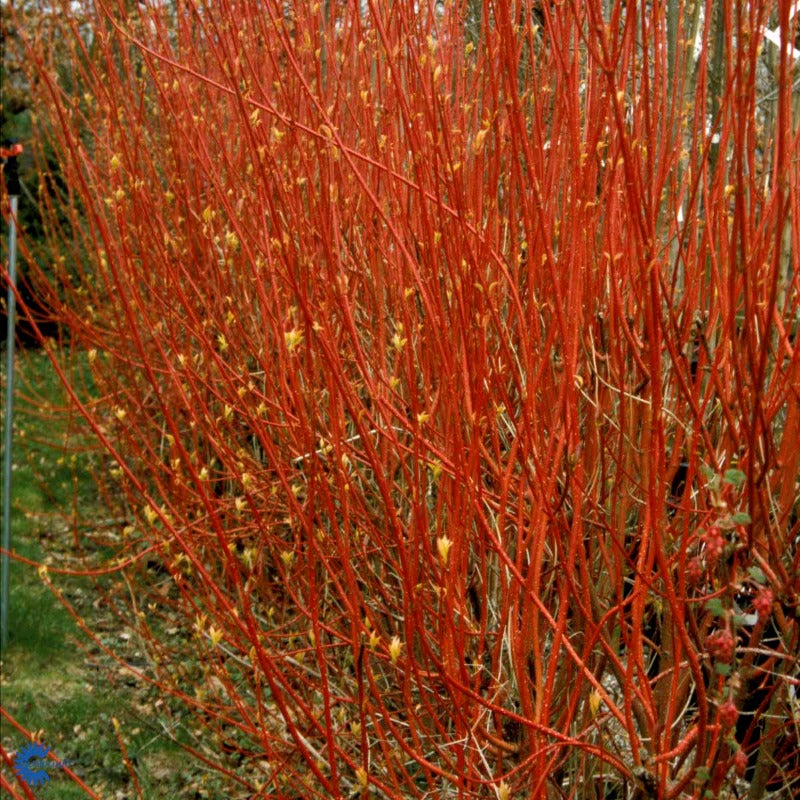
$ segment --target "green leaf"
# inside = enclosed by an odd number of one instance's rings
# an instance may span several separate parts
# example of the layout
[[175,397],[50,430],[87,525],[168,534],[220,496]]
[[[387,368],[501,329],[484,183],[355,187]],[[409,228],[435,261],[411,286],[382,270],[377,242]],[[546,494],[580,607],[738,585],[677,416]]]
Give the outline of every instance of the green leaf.
[[731,516],[732,522],[738,525],[746,525],[751,524],[752,520],[750,516],[747,512],[738,512]]
[[695,774],[698,781],[704,782],[710,780],[710,773],[708,767],[702,766],[698,767]]
[[700,465],[700,471],[707,480],[709,481],[713,480],[716,476],[714,470],[707,465],[703,464],[704,465]]
[[705,603],[705,608],[716,616],[725,616],[726,610],[720,598],[712,598]]
[[738,469],[727,469],[723,476],[723,481],[732,485],[738,489],[746,480],[746,474],[742,471]]
[[707,481],[707,487],[712,491],[719,491],[720,485],[720,476],[715,473],[712,469],[703,465],[700,469]]
[[716,662],[714,666],[714,669],[716,673],[722,676],[726,676],[730,675],[731,671],[731,665],[726,663]]
[[761,585],[765,585],[767,581],[765,575],[761,569],[757,566],[752,566],[748,568],[748,573],[752,579],[756,582]]

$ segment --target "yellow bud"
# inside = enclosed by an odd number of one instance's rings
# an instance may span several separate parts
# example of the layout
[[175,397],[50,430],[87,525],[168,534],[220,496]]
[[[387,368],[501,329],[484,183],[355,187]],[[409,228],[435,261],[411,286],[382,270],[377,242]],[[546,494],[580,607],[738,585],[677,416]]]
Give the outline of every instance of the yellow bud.
[[390,658],[393,664],[397,662],[402,650],[402,643],[399,637],[396,634],[392,639],[389,645],[389,652]]
[[285,333],[285,341],[288,349],[291,353],[303,342],[303,332],[299,329],[294,329]]
[[483,148],[486,137],[489,131],[489,127],[483,127],[476,135],[472,147],[473,153],[477,155]]
[[216,647],[220,642],[222,640],[223,634],[222,630],[212,626],[209,629],[209,635],[212,643],[212,647]]
[[436,544],[439,557],[443,565],[446,565],[448,560],[450,550],[452,546],[452,541],[448,536],[437,537]]
[[597,691],[593,691],[589,697],[589,703],[590,711],[593,717],[597,714],[602,702],[601,697]]
[[368,784],[368,775],[366,771],[363,767],[356,768],[356,777],[359,784],[362,788],[366,788]]

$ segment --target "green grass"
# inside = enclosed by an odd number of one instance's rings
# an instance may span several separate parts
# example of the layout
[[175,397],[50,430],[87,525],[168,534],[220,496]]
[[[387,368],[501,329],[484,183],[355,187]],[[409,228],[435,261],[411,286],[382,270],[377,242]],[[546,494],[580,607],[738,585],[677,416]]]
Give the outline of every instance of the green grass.
[[[66,447],[77,442],[72,421],[55,411],[65,402],[65,394],[45,353],[27,353],[18,360],[16,379],[11,507],[11,550],[30,560],[48,562],[48,544],[64,536],[63,515],[77,498],[79,506],[94,502],[94,490],[84,458],[65,457]],[[75,624],[31,567],[12,559],[10,566],[9,640],[3,663],[23,657],[34,667],[49,664],[68,653],[67,636],[75,631]],[[42,406],[50,403],[52,411]],[[61,541],[59,549],[69,544]],[[5,373],[2,386],[5,392]]]
[[[133,797],[130,775],[124,766],[112,719],[117,718],[145,798],[225,796],[225,791],[191,765],[184,752],[165,733],[164,715],[155,704],[159,694],[142,681],[135,681],[90,642],[33,567],[12,559],[10,566],[9,640],[2,654],[2,706],[24,727],[34,732],[101,797],[115,797],[120,790]],[[64,391],[44,353],[25,353],[19,360],[16,400],[11,540],[12,551],[32,561],[56,566],[73,553],[73,514],[77,510],[83,523],[99,511],[92,470],[96,464],[90,452],[75,453],[70,447],[82,443],[79,419],[56,411],[65,402]],[[53,582],[100,636],[131,661],[144,662],[134,636],[128,637],[122,623],[100,603],[90,580],[51,574]],[[36,789],[36,798],[74,798],[87,796],[57,768],[49,769],[51,780]],[[5,750],[15,752],[26,744],[25,737],[5,722],[0,733]]]
[[[9,569],[8,641],[2,656],[2,685],[4,706],[26,729],[42,732],[42,739],[62,758],[74,759],[74,728],[97,719],[108,699],[94,699],[86,684],[77,643],[80,633],[74,621],[33,568],[12,558]],[[11,550],[24,558],[45,563],[52,557],[51,544],[60,550],[67,547],[62,515],[74,498],[79,463],[64,457],[64,444],[69,444],[70,426],[64,416],[54,411],[49,415],[45,403],[58,407],[65,398],[54,371],[44,353],[24,353],[18,360],[16,372],[11,519]],[[58,778],[58,769],[53,769],[52,780],[39,789],[37,796],[85,796],[81,790]],[[15,751],[26,743],[21,734],[5,724],[1,732],[4,748]],[[92,486],[78,480],[78,502],[92,502]],[[73,579],[65,589],[70,593],[82,590]]]

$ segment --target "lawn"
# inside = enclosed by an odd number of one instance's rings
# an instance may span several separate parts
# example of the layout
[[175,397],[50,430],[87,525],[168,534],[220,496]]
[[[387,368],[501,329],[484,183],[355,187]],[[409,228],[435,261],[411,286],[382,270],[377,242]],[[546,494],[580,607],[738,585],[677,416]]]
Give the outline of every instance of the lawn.
[[[98,639],[94,642],[82,631],[34,566],[12,558],[10,567],[9,642],[1,657],[3,708],[44,743],[102,798],[135,797],[135,787],[118,741],[115,719],[143,797],[217,797],[224,788],[219,776],[206,774],[198,762],[187,760],[178,742],[194,739],[182,719],[149,684],[102,651],[105,644],[132,665],[146,671],[146,660],[138,638],[114,613],[111,600],[122,587],[111,578],[100,580],[101,593],[88,577],[58,575],[56,570],[74,568],[108,554],[100,542],[113,540],[118,520],[96,519],[96,530],[88,531],[85,523],[98,499],[92,473],[98,462],[81,437],[80,421],[62,413],[64,394],[51,363],[43,351],[25,352],[18,360],[12,500],[12,551],[22,559],[49,566],[47,577],[84,619]],[[49,769],[51,779],[34,790],[36,798],[74,798],[87,796],[58,769]],[[2,747],[9,753],[17,753],[27,740],[4,719],[2,726]],[[4,776],[11,771],[3,764]]]

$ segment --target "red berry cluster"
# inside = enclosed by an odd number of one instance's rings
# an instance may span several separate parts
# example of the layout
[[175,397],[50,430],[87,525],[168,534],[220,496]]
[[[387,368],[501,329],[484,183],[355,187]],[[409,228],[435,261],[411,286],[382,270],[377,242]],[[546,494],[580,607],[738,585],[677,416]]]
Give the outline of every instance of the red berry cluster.
[[718,713],[719,721],[723,728],[730,728],[734,726],[739,716],[739,712],[734,702],[730,699],[729,699],[719,706]]
[[696,556],[690,560],[687,566],[686,575],[689,585],[694,586],[700,583],[704,570],[702,559]]
[[746,753],[740,747],[736,752],[733,760],[735,773],[739,777],[744,777],[748,763],[748,759]]
[[753,606],[760,619],[765,619],[770,616],[774,599],[772,590],[768,588],[764,588],[753,598]]
[[730,663],[733,659],[735,651],[735,640],[729,629],[722,629],[715,632],[706,639],[706,649],[715,660],[725,663]]
[[715,526],[711,526],[702,537],[705,547],[705,553],[708,564],[715,563],[724,550],[725,540],[719,527]]

